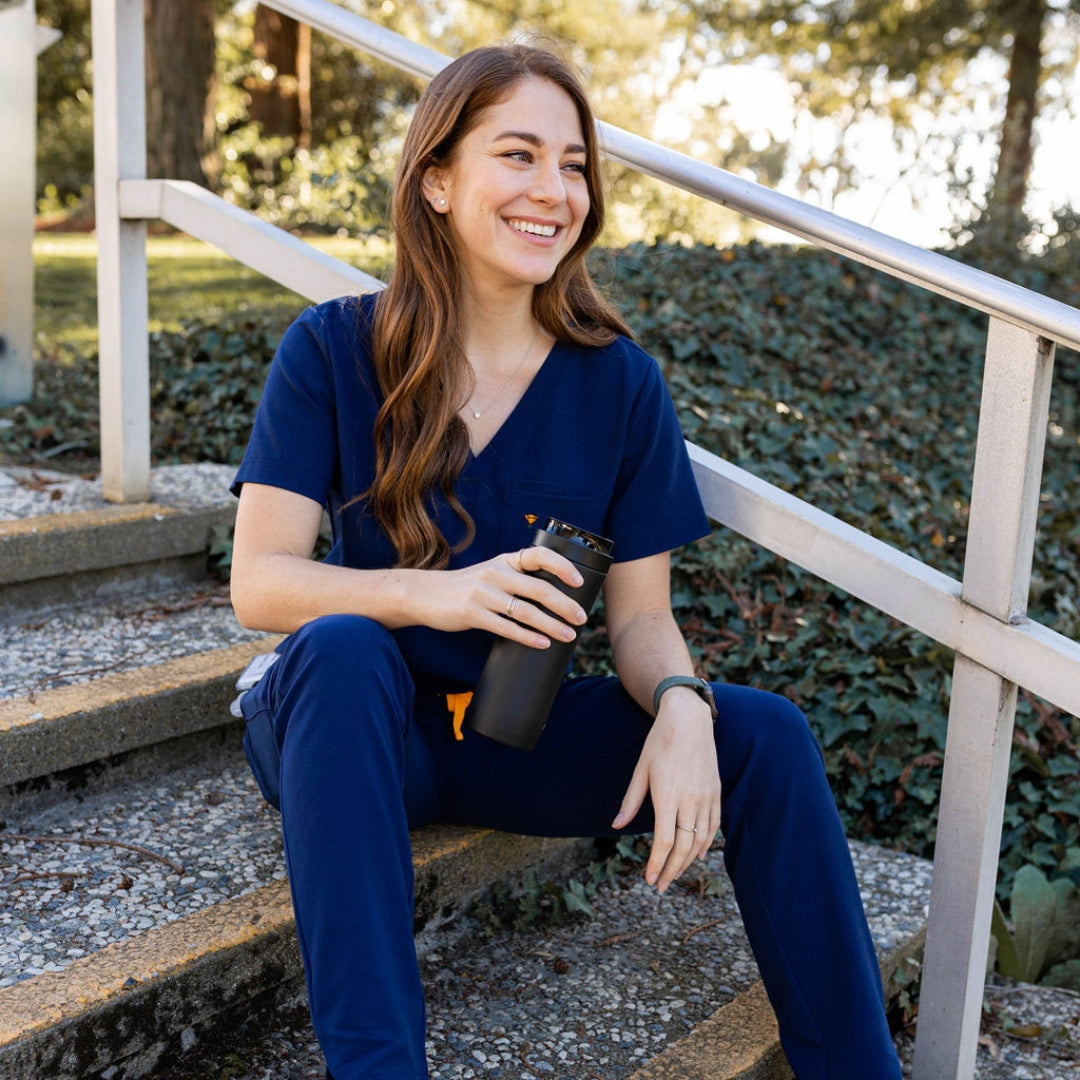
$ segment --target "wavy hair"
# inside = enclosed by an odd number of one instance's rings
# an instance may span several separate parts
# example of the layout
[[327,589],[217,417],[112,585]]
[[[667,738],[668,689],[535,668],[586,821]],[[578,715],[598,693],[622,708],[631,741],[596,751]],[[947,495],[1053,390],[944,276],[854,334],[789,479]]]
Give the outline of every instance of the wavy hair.
[[388,286],[375,300],[371,337],[374,363],[384,401],[374,425],[375,473],[373,484],[363,495],[394,545],[400,567],[444,568],[452,550],[432,516],[433,495],[440,491],[466,528],[454,551],[465,549],[474,537],[474,524],[454,493],[454,484],[469,456],[468,431],[457,412],[472,374],[463,349],[459,317],[460,263],[448,222],[424,198],[423,179],[430,168],[450,166],[461,140],[480,123],[484,110],[507,99],[520,81],[532,77],[547,80],[564,90],[576,105],[586,145],[586,178],[591,203],[578,239],[549,280],[534,289],[533,312],[540,325],[558,341],[601,346],[630,331],[616,309],[597,292],[585,265],[586,254],[603,227],[604,206],[598,144],[593,113],[580,80],[566,61],[546,50],[518,44],[480,48],[463,55],[438,74],[421,97],[404,142],[392,201],[391,222],[396,241],[396,262]]

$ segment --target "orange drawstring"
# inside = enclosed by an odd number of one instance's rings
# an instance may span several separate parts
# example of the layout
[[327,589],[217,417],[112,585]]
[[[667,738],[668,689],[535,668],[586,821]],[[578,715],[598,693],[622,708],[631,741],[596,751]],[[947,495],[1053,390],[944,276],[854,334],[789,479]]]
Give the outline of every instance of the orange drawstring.
[[460,693],[450,693],[446,694],[448,710],[453,713],[453,728],[455,740],[463,741],[462,727],[467,709],[473,697],[473,692],[462,692]]

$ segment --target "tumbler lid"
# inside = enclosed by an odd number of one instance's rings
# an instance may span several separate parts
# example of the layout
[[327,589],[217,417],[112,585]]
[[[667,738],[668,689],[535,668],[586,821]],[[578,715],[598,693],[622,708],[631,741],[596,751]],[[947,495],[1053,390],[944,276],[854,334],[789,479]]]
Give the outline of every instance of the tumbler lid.
[[613,541],[555,518],[548,517],[543,528],[537,531],[534,543],[538,545],[552,547],[560,551],[572,560],[601,571],[605,571],[612,561],[611,554],[614,545]]
[[560,536],[584,547],[604,555],[610,555],[613,547],[613,541],[552,517],[547,517],[544,527],[544,531],[551,534]]

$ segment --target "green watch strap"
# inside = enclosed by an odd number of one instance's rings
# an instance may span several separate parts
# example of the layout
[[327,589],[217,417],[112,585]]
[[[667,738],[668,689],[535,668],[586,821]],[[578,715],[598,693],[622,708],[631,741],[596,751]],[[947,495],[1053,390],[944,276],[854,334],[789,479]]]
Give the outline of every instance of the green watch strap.
[[658,711],[661,697],[669,689],[675,686],[686,686],[694,690],[706,703],[710,709],[713,721],[716,721],[718,715],[713,692],[711,686],[705,679],[686,675],[675,675],[664,678],[657,686],[653,695],[653,708],[654,716]]

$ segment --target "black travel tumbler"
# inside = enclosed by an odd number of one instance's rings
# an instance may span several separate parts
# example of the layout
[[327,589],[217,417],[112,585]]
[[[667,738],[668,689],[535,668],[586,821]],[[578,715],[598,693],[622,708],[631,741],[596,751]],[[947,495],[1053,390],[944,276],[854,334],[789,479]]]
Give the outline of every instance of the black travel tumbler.
[[[474,697],[466,714],[466,722],[476,731],[507,745],[528,750],[535,746],[567,670],[576,642],[576,638],[570,642],[552,641],[547,649],[537,649],[500,637],[493,646],[474,692]],[[546,571],[532,572],[578,602],[587,613],[592,608],[611,562],[612,541],[549,517],[543,528],[536,531],[532,545],[554,549],[575,564],[583,579],[583,585],[573,588]]]

